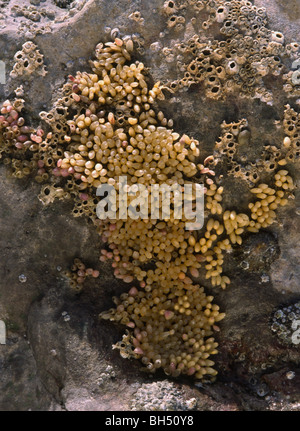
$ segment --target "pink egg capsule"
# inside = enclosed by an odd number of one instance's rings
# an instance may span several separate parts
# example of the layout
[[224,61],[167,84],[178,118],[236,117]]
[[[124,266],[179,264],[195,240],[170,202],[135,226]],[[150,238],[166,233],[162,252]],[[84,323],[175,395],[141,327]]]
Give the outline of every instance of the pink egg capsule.
[[215,156],[211,155],[207,157],[206,158],[203,163],[205,164],[203,165],[208,165],[206,164],[210,163],[214,161],[214,157]]
[[24,142],[28,140],[28,136],[24,135],[19,135],[17,138],[18,141],[20,142]]
[[131,296],[136,296],[138,293],[138,289],[136,287],[132,287],[129,291],[128,294]]
[[52,171],[53,175],[58,177],[61,176],[61,172],[60,168],[54,168]]
[[80,96],[75,93],[72,93],[72,98],[73,98],[75,102],[80,102],[81,99]]
[[14,110],[11,110],[10,112],[10,116],[14,119],[12,120],[17,120],[19,116],[18,112]]
[[41,136],[40,137],[44,136],[44,130],[40,128],[36,131],[37,136]]
[[64,177],[70,176],[69,175],[68,169],[61,169],[61,176]]
[[44,166],[44,161],[42,160],[38,160],[37,165],[39,168],[45,167]]
[[31,133],[30,136],[30,138],[33,142],[40,143],[42,142],[42,138],[41,137],[36,135],[36,134]]
[[171,373],[175,371],[176,369],[176,364],[173,362],[171,362],[169,367],[171,372]]
[[135,329],[135,323],[133,322],[129,322],[125,325],[128,327],[133,329],[134,327]]
[[141,333],[139,331],[136,335],[136,337],[138,341],[142,341],[142,337],[143,338]]
[[139,347],[140,346],[140,342],[135,338],[133,338],[132,342],[135,347]]
[[88,200],[89,195],[86,193],[80,193],[79,195],[80,199],[84,201]]
[[174,315],[174,312],[170,310],[167,310],[164,312],[164,316],[166,320],[170,320]]
[[125,283],[129,283],[133,281],[134,277],[133,279],[133,276],[127,275],[125,276],[124,276],[123,280]]
[[208,168],[203,168],[200,172],[201,174],[205,174],[209,172],[211,170]]

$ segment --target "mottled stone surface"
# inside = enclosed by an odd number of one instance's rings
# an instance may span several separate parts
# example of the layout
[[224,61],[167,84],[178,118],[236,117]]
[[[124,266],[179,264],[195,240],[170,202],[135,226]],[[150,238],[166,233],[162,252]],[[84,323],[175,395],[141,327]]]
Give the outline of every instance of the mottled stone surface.
[[[300,298],[299,271],[300,193],[280,212],[277,224],[245,242],[245,248],[237,249],[227,257],[225,271],[233,281],[226,291],[207,289],[226,314],[216,338],[219,343],[219,353],[215,360],[219,375],[214,384],[203,383],[195,385],[191,379],[181,379],[167,382],[163,372],[151,377],[141,372],[139,362],[124,360],[110,346],[121,338],[122,330],[109,322],[99,321],[98,313],[112,306],[111,297],[127,289],[114,279],[109,264],[100,264],[98,260],[100,241],[92,226],[83,219],[71,217],[71,202],[58,201],[46,208],[37,198],[40,187],[30,180],[9,179],[7,167],[0,165],[0,243],[2,252],[0,268],[0,319],[5,321],[7,329],[7,344],[0,346],[0,410],[124,410],[157,408],[159,399],[165,410],[300,410],[299,387],[299,346],[282,346],[270,330],[269,322],[272,311],[281,304],[293,301]],[[143,60],[152,80],[167,80],[174,71],[169,63],[163,61],[155,47],[173,45],[172,34],[165,33],[165,21],[160,12],[164,1],[75,1],[68,8],[56,6],[54,1],[23,1],[24,5],[35,7],[41,16],[39,21],[34,21],[11,9],[20,2],[13,0],[1,0],[0,5],[0,52],[6,64],[7,85],[0,85],[0,101],[13,95],[13,91],[21,82],[24,86],[27,115],[38,123],[38,111],[50,108],[52,99],[69,74],[85,69],[97,42],[109,40],[110,30],[118,26],[121,35],[136,33],[144,45],[136,57]],[[224,102],[206,100],[199,90],[177,93],[159,105],[167,117],[174,119],[174,130],[193,136],[201,142],[204,155],[209,155],[220,132],[220,122],[248,118],[251,131],[251,145],[255,150],[265,143],[277,139],[278,132],[274,125],[285,99],[280,92],[273,106],[267,106],[258,101],[240,99],[237,95]],[[254,0],[255,5],[267,7],[270,27],[284,32],[288,41],[297,40],[300,18],[298,1]],[[25,40],[34,40],[43,56],[48,74],[44,77],[36,76],[32,79],[8,78],[14,64],[13,56]],[[101,268],[101,278],[87,282],[80,296],[73,295],[61,273],[70,266],[74,257],[79,257],[94,268]],[[243,198],[243,183],[229,180],[227,185],[231,188],[230,203],[236,206]],[[129,16],[138,9],[145,21],[143,25],[134,22]],[[193,29],[187,25],[184,33],[175,36],[187,38],[193,35]],[[295,180],[299,182],[298,164],[291,168]],[[23,274],[26,278],[25,283],[18,277]],[[160,391],[163,384],[169,391]],[[243,263],[248,260],[249,267]]]

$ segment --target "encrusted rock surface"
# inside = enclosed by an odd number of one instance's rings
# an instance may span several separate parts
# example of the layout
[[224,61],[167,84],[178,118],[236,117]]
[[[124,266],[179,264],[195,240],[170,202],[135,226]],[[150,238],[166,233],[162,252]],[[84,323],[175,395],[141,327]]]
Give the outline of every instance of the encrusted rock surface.
[[[208,291],[226,314],[216,338],[219,344],[215,367],[219,373],[214,383],[198,382],[185,378],[166,380],[166,375],[159,371],[151,377],[141,371],[139,362],[122,359],[110,346],[120,340],[123,330],[116,325],[98,319],[98,313],[112,307],[111,298],[127,289],[114,278],[109,264],[102,263],[100,279],[89,279],[79,296],[71,292],[62,272],[70,267],[76,255],[97,270],[100,240],[93,228],[85,219],[71,217],[71,203],[58,201],[45,208],[38,199],[41,186],[29,179],[10,178],[6,167],[0,165],[0,241],[2,252],[0,271],[0,319],[6,321],[7,343],[0,346],[0,410],[273,410],[300,410],[299,387],[299,345],[283,345],[271,329],[272,317],[275,310],[299,301],[299,222],[300,194],[296,189],[295,199],[279,211],[278,223],[250,237],[225,258],[226,273],[231,277],[231,284],[224,292],[208,286]],[[16,1],[2,0],[0,4],[0,51],[6,66],[7,84],[0,86],[0,101],[13,97],[16,86],[23,85],[27,116],[39,123],[38,112],[50,109],[52,100],[70,73],[85,69],[97,43],[110,40],[111,31],[116,28],[115,35],[134,35],[139,49],[135,56],[148,67],[151,80],[169,81],[170,64],[159,55],[162,47],[173,46],[175,40],[193,37],[193,29],[188,24],[184,31],[174,34],[166,30],[166,17],[161,13],[164,2],[160,0],[133,2],[129,6],[126,0],[110,1],[26,1],[21,9]],[[271,106],[257,100],[242,99],[235,93],[224,101],[207,99],[199,89],[178,92],[158,104],[167,117],[174,119],[174,129],[180,133],[187,133],[199,140],[205,153],[211,154],[216,139],[221,135],[221,121],[234,122],[247,117],[251,134],[251,149],[254,155],[261,152],[261,145],[277,140],[278,131],[274,123],[282,114],[279,108],[287,100],[280,90],[280,79],[272,84],[275,103]],[[276,0],[254,0],[255,6],[266,7],[271,29],[284,31],[287,43],[297,40],[300,19],[298,3],[294,0],[283,3]],[[30,76],[10,76],[16,62],[14,56],[28,39],[33,41],[42,55],[46,74],[42,76],[34,70]],[[227,177],[225,181],[231,189],[230,202],[235,207],[243,200],[244,182]],[[290,168],[295,183],[299,184],[298,162]],[[295,97],[290,104],[297,106]]]

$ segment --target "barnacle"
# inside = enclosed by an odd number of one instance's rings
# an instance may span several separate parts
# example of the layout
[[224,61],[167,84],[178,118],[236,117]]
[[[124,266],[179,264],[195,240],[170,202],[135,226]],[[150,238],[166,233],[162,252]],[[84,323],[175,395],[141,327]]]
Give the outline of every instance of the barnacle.
[[14,78],[21,75],[29,75],[33,73],[36,73],[42,76],[45,76],[47,72],[43,60],[43,55],[39,51],[34,43],[30,41],[26,41],[22,46],[22,50],[16,52],[14,57],[15,63],[13,69],[9,75]]
[[279,307],[272,313],[270,324],[271,330],[278,338],[283,344],[288,345],[297,346],[300,342],[300,302],[295,302],[290,304]]

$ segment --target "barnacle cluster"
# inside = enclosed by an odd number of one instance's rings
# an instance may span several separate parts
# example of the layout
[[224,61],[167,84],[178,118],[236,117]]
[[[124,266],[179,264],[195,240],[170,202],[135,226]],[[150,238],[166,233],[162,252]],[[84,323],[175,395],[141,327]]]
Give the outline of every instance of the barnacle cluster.
[[[204,90],[207,97],[219,100],[234,92],[239,92],[241,97],[257,98],[266,103],[273,104],[273,93],[265,84],[265,77],[271,77],[284,76],[284,90],[291,96],[299,95],[299,80],[295,79],[295,71],[290,70],[292,61],[298,58],[299,45],[295,42],[285,44],[284,35],[278,31],[271,31],[267,25],[267,16],[265,8],[258,8],[249,1],[245,0],[234,0],[230,1],[222,0],[166,0],[163,9],[167,17],[167,27],[179,31],[184,29],[186,21],[190,21],[197,33],[186,42],[182,41],[176,44],[172,50],[176,60],[178,72],[182,77],[167,84],[170,90],[175,91],[179,88],[188,87],[194,84],[203,83]],[[210,28],[219,29],[220,35],[217,39],[209,38],[205,35]]]
[[[38,196],[39,200],[45,205],[47,205],[54,202],[55,199],[68,199],[70,196],[68,192],[59,184],[47,184],[42,186],[40,193]],[[45,175],[45,174],[40,177],[38,174],[35,178],[37,182],[40,182],[43,177],[43,176],[47,176],[48,179],[48,174]],[[42,163],[40,158],[39,163],[43,164]]]
[[81,291],[84,283],[87,277],[92,277],[96,278],[99,277],[99,271],[94,269],[90,267],[87,268],[85,264],[78,258],[75,258],[72,266],[71,269],[63,272],[63,276],[67,278],[69,280],[69,284],[72,289],[77,292]]
[[45,170],[43,161],[41,160],[39,152],[43,141],[44,132],[42,128],[34,128],[26,124],[25,118],[20,114],[24,106],[24,100],[16,98],[13,102],[6,100],[3,104],[0,113],[0,130],[1,136],[0,157],[5,165],[10,165],[12,172],[12,176],[18,178],[22,178],[34,173],[37,180],[45,181],[49,178],[49,174]]
[[18,23],[17,34],[23,33],[26,39],[34,37],[39,34],[43,34],[52,32],[55,24],[67,20],[77,12],[81,10],[86,2],[86,0],[57,0],[45,3],[39,0],[30,0],[30,4],[26,4],[23,2],[17,2],[20,4],[12,4],[10,8],[7,4],[6,7],[12,17],[21,17],[21,19],[14,19],[14,21]]
[[144,23],[144,18],[142,16],[140,11],[137,11],[133,12],[133,13],[129,15],[129,19],[130,19],[136,22],[140,25],[143,25]]
[[[287,204],[287,198],[293,189],[293,182],[287,170],[279,168],[274,177],[274,185],[257,184],[248,195],[253,197],[248,213],[240,213],[223,205],[224,188],[213,170],[217,158],[213,156],[204,157],[201,153],[198,141],[186,135],[181,136],[172,129],[173,122],[156,109],[156,99],[164,99],[163,88],[159,82],[149,88],[143,63],[132,60],[133,43],[131,38],[115,38],[114,42],[96,45],[95,60],[90,62],[92,72],[77,72],[76,76],[70,76],[53,108],[48,112],[40,112],[41,119],[46,123],[43,129],[25,128],[24,119],[20,115],[23,101],[5,102],[2,107],[0,121],[0,148],[5,160],[17,159],[18,163],[33,162],[29,170],[39,182],[51,181],[43,185],[40,199],[45,203],[51,203],[55,197],[62,198],[72,197],[75,201],[73,215],[86,215],[92,220],[105,245],[99,258],[101,262],[110,261],[116,278],[130,285],[128,292],[113,298],[116,307],[101,313],[101,318],[121,323],[127,328],[122,340],[115,345],[123,357],[138,358],[150,373],[161,367],[168,375],[177,376],[181,374],[192,375],[198,379],[217,374],[210,356],[218,353],[214,333],[219,330],[218,324],[225,316],[197,280],[202,269],[212,285],[224,288],[231,282],[223,272],[224,256],[236,244],[242,244],[244,234],[256,231],[273,223],[277,206]],[[119,208],[125,188],[128,193],[138,185],[148,187],[155,185],[179,186],[178,192],[187,184],[193,185],[202,182],[205,186],[205,213],[207,217],[203,227],[195,231],[184,229],[188,217],[175,218],[176,205],[173,195],[169,216],[162,211],[162,200],[159,204],[159,217],[154,219],[146,208],[147,196],[140,196],[141,217],[120,218]],[[100,199],[96,192],[100,185],[114,186],[117,199],[112,205],[110,218],[100,219],[96,210]],[[225,150],[229,152],[229,141],[241,145],[248,137],[244,131],[247,123],[243,119],[239,124],[225,125],[227,142]],[[86,275],[98,275],[76,260],[69,276],[75,289],[80,290]],[[299,127],[297,114],[287,107],[286,126],[291,129],[284,146],[294,148]],[[194,185],[189,197],[193,209],[196,190]],[[121,181],[121,177],[127,177],[125,186]],[[217,143],[216,152],[224,149]]]
[[300,64],[300,60],[298,57],[297,59],[293,61],[291,69],[286,73],[283,75],[284,85],[283,87],[285,92],[287,93],[288,97],[299,97],[300,95],[300,69],[299,71]]
[[221,161],[226,164],[227,173],[245,181],[251,186],[258,182],[265,172],[272,172],[279,168],[284,166],[289,163],[299,159],[300,151],[299,129],[300,125],[300,116],[290,105],[286,105],[283,116],[282,127],[285,136],[281,143],[274,145],[266,144],[263,149],[260,155],[253,160],[249,160],[247,154],[247,150],[251,144],[251,132],[248,125],[248,122],[245,118],[238,122],[229,123],[223,122],[221,126],[221,135],[216,142],[214,154],[215,162]]
[[32,5],[28,6],[20,6],[16,4],[12,6],[11,11],[12,15],[17,16],[23,16],[28,19],[35,22],[39,22],[40,21],[42,16],[40,12],[33,6]]
[[[25,37],[29,39],[30,38],[35,38],[37,35],[42,34],[51,33],[52,29],[50,23],[45,23],[45,25],[43,25],[39,22],[34,22],[27,20],[23,20],[25,21],[20,21],[17,32],[19,34],[24,34]],[[53,19],[53,12],[48,10],[46,14],[49,19]]]
[[291,304],[279,307],[274,312],[272,316],[270,324],[272,332],[276,335],[283,344],[294,345],[298,345],[300,342],[300,302],[296,302]]
[[146,411],[179,411],[194,410],[198,404],[196,398],[184,399],[182,392],[175,387],[174,383],[166,380],[150,383],[146,383],[142,385],[134,395],[131,401],[130,408],[133,411],[137,411],[141,410]]
[[22,49],[16,52],[14,56],[15,63],[13,69],[10,74],[11,77],[15,78],[22,75],[30,75],[33,73],[43,76],[45,76],[47,72],[43,60],[43,55],[39,51],[36,44],[31,41],[27,41],[22,45]]

